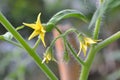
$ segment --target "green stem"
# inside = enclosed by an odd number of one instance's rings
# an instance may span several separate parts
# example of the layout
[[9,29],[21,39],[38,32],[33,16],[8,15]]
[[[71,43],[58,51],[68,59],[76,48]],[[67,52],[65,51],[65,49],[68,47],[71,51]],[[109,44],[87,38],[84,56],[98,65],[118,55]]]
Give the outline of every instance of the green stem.
[[77,54],[73,49],[69,42],[67,42],[67,45],[70,50],[72,53],[72,54],[78,62],[79,64],[84,65],[85,65],[84,61],[80,59],[77,55]]
[[67,42],[65,37],[65,33],[60,35],[52,41],[50,47],[54,46],[52,45],[55,44],[55,41],[60,38],[63,38],[64,36],[64,39],[67,43],[68,48],[69,48],[72,53],[72,54],[79,63],[79,64],[84,65],[85,63],[75,54],[77,54],[73,49],[71,45],[70,46],[69,42]]
[[108,45],[120,38],[120,31],[118,31],[118,32],[108,38],[101,42],[97,45],[95,46],[97,47],[95,47],[97,51],[98,51]]
[[104,0],[100,0],[100,4],[102,4]]
[[11,40],[4,39],[4,37],[2,36],[0,36],[0,40],[2,40],[14,45],[18,47],[23,48],[21,45]]
[[22,26],[18,26],[15,30],[17,31],[22,29],[26,26],[23,25]]
[[37,54],[26,42],[21,36],[9,22],[3,15],[0,11],[0,21],[9,32],[11,32],[14,37],[15,37],[18,42],[20,42],[20,43],[28,53],[33,59],[36,63],[43,71],[48,77],[50,80],[59,80],[57,78],[49,68],[44,64],[42,64],[42,60],[41,59]]
[[[80,79],[78,80],[87,80],[90,70],[92,64],[96,53],[97,51],[95,49],[94,45],[93,45],[88,53],[88,55],[86,59],[85,64],[86,65],[82,66],[82,70],[80,75]],[[101,20],[103,18],[99,17],[98,18],[95,25],[93,36],[94,39],[97,40],[99,35],[100,28]]]
[[93,36],[94,39],[98,39],[100,28],[101,21],[101,17],[99,17],[96,22],[94,31]]
[[62,32],[59,28],[55,26],[55,29],[60,33],[58,34],[62,34]]
[[38,39],[33,47],[34,50],[36,50],[41,40],[39,37]]
[[85,64],[86,65],[82,66],[81,74],[80,75],[80,79],[78,80],[87,80],[88,78],[88,77],[90,70],[92,64],[95,56],[96,52],[94,48],[94,47],[90,49],[92,50],[90,50],[87,58],[85,62]]
[[61,37],[63,37],[68,47],[72,53],[72,54],[78,62],[79,64],[84,65],[85,65],[84,61],[79,58],[76,54],[77,54],[73,49],[69,42],[67,40],[65,36],[70,32],[73,32],[78,33],[76,29],[70,29],[66,31],[66,32],[62,34],[62,32],[59,28],[55,27],[56,29],[61,35],[56,38],[54,41],[55,43],[55,40],[56,40]]

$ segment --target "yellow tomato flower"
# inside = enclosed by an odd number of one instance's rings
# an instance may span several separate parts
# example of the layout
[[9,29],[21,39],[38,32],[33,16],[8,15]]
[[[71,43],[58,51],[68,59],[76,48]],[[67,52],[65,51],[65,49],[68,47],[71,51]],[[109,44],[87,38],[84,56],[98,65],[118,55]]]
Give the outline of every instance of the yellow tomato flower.
[[86,56],[87,48],[92,44],[94,44],[98,42],[99,41],[101,40],[94,40],[88,37],[86,37],[82,35],[80,35],[79,39],[80,37],[80,49],[77,55],[78,57],[81,52],[81,49],[83,51],[84,55],[85,56]]
[[42,41],[44,46],[46,47],[46,45],[44,39],[46,31],[45,30],[41,23],[40,18],[41,13],[40,12],[37,18],[37,21],[34,23],[29,24],[27,23],[23,23],[24,25],[29,27],[35,30],[33,32],[28,39],[29,40],[33,38],[38,35],[40,35],[40,37]]
[[47,63],[52,60],[52,54],[50,53],[45,53],[44,56],[44,60],[43,58],[42,63],[46,62]]
[[55,62],[55,60],[52,53],[52,48],[50,47],[49,46],[44,54],[44,57],[42,61],[42,63],[46,62],[47,63],[52,60],[53,61],[54,60]]

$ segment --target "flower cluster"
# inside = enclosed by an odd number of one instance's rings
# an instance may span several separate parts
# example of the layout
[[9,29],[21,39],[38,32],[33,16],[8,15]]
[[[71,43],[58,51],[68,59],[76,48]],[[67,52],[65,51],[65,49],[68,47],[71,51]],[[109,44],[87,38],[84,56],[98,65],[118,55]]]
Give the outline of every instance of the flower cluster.
[[[24,25],[29,27],[35,30],[33,32],[28,39],[29,40],[33,38],[38,35],[39,35],[41,40],[42,40],[43,45],[46,47],[46,45],[44,39],[46,31],[41,23],[40,18],[41,13],[40,13],[37,18],[37,21],[34,23],[29,24],[27,23],[23,23]],[[87,48],[92,44],[94,44],[98,42],[100,40],[94,40],[90,38],[85,36],[86,35],[80,34],[78,36],[80,43],[80,48],[78,53],[77,56],[81,53],[82,50],[84,54],[84,56],[86,56]],[[42,63],[46,62],[47,63],[52,60],[56,61],[55,60],[53,57],[52,52],[52,48],[50,47],[49,46],[44,54],[44,57]]]

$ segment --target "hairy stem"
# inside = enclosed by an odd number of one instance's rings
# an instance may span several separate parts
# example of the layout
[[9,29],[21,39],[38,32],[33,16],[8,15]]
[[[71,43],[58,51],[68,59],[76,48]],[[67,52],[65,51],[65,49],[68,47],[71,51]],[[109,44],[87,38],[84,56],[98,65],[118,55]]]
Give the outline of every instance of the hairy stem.
[[96,52],[94,48],[94,47],[90,49],[92,50],[90,50],[87,58],[85,62],[85,64],[86,65],[82,66],[81,74],[80,75],[80,79],[78,80],[87,80],[88,78],[88,77],[90,70],[92,64],[95,56]]
[[69,42],[67,42],[67,45],[71,52],[71,53],[75,58],[78,62],[79,64],[84,65],[85,65],[84,61],[80,59],[77,55],[77,54],[73,49]]
[[99,17],[96,22],[94,30],[93,37],[94,39],[98,39],[100,28],[101,21],[101,17]]
[[115,41],[120,38],[120,31],[118,31],[118,32],[114,34],[108,38],[101,42],[95,47],[97,51],[98,51],[103,48]]
[[33,47],[34,50],[36,50],[41,40],[39,37],[38,39]]

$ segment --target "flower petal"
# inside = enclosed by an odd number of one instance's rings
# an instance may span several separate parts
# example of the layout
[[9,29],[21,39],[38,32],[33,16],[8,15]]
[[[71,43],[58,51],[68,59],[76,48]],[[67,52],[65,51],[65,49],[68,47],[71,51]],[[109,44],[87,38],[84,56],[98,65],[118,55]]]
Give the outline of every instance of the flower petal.
[[40,12],[37,18],[36,25],[36,29],[41,29],[42,25],[40,19],[41,14]]
[[39,32],[35,30],[30,36],[28,39],[29,40],[30,40],[36,36],[39,35]]
[[35,26],[37,25],[33,24],[23,23],[24,25],[29,27],[33,29],[35,29]]
[[83,44],[82,46],[82,50],[84,54],[85,57],[86,55],[87,49],[87,45]]
[[40,37],[42,41],[44,46],[46,47],[45,40],[44,42],[45,33],[41,32],[40,35]]
[[77,52],[77,56],[79,56],[81,52],[82,47],[82,43],[80,41],[80,48],[78,54]]

